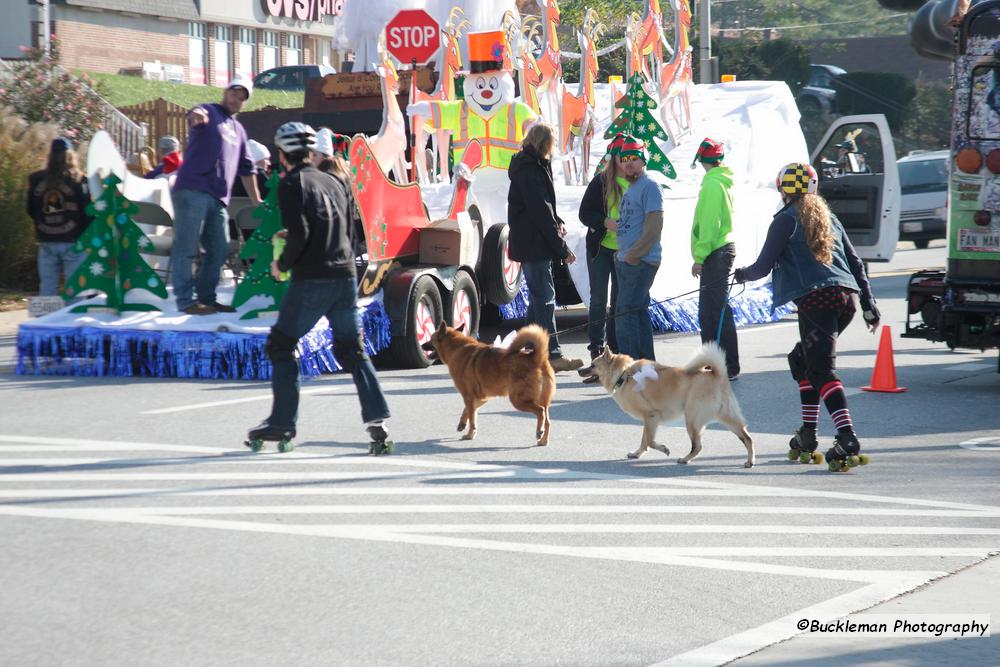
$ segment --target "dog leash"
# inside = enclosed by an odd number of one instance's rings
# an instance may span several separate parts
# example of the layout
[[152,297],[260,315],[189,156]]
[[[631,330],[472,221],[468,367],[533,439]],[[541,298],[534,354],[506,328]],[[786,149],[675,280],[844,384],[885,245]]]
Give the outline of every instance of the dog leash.
[[[609,321],[620,317],[624,315],[643,311],[648,309],[648,305],[619,312],[615,312],[614,314],[598,320],[588,321],[587,323],[557,330],[554,335],[559,335],[578,330],[583,330],[587,328],[592,324]],[[650,301],[649,305],[656,305],[665,303],[700,292],[702,287],[663,299],[655,301]],[[706,285],[703,287],[711,287],[721,283],[725,284],[730,278],[735,276],[735,273],[731,273],[721,280]],[[731,284],[735,284],[735,280]]]
[[[721,346],[721,337],[723,325],[730,300],[730,292],[733,285],[736,284],[735,277],[735,273],[730,274],[733,278],[727,287],[726,302],[723,304],[717,329],[717,334],[715,339],[716,343]],[[739,293],[742,294],[745,290],[745,284],[743,284],[743,290]]]

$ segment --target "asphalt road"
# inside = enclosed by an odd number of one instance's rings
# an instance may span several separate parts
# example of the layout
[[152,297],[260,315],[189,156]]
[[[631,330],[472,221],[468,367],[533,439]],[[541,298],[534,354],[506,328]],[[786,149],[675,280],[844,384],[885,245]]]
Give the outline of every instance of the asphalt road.
[[[786,462],[787,439],[799,422],[797,390],[784,361],[798,334],[794,319],[740,331],[743,376],[733,385],[756,441],[758,467],[743,470],[744,446],[718,425],[709,428],[702,455],[687,467],[673,463],[689,447],[679,422],[660,432],[672,455],[651,452],[638,462],[624,459],[642,432],[601,390],[559,375],[550,447],[533,447],[534,420],[497,398],[483,408],[477,440],[463,443],[455,429],[462,405],[443,368],[380,372],[393,415],[394,456],[370,458],[351,381],[340,374],[305,383],[296,452],[253,456],[240,445],[246,429],[266,417],[270,396],[266,383],[0,376],[0,538],[5,565],[0,571],[0,663],[14,665],[266,665],[710,665],[724,663],[795,635],[795,620],[808,615],[832,618],[866,608],[977,563],[1000,549],[1000,384],[996,352],[948,352],[942,345],[892,338],[902,395],[858,392],[870,378],[877,340],[856,321],[840,340],[838,360],[857,430],[873,462],[846,475]],[[943,262],[943,248],[902,251],[890,265],[871,267],[885,319],[897,335],[904,317],[905,269]],[[658,360],[681,364],[698,348],[695,336],[657,336]],[[585,355],[585,339],[563,341],[570,353]],[[822,448],[832,440],[833,428],[822,414]],[[583,322],[579,313],[565,313],[560,325]]]

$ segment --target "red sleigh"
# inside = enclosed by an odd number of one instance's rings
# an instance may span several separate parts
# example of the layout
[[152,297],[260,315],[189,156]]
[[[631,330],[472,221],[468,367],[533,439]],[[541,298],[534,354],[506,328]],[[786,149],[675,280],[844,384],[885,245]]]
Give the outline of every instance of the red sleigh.
[[456,168],[453,191],[446,219],[458,221],[460,214],[469,213],[478,250],[474,265],[420,264],[420,232],[433,224],[422,198],[420,186],[414,183],[401,185],[389,180],[381,169],[365,137],[359,134],[352,140],[349,153],[354,194],[362,218],[369,260],[358,286],[361,296],[370,296],[381,290],[384,306],[392,325],[391,351],[398,364],[407,367],[426,367],[430,361],[421,346],[429,340],[432,332],[443,320],[454,326],[462,326],[471,335],[477,335],[481,306],[487,301],[497,305],[509,303],[517,294],[520,284],[520,266],[507,257],[507,224],[496,224],[483,234],[481,219],[470,192],[472,174],[482,161],[483,151],[478,141],[471,142],[464,152],[461,165]]

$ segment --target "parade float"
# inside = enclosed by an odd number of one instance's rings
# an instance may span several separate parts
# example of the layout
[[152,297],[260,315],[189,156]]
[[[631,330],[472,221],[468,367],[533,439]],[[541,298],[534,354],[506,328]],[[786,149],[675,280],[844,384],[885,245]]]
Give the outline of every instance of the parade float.
[[[597,82],[600,18],[591,11],[576,33],[579,52],[561,51],[556,32],[560,22],[557,0],[539,0],[540,17],[484,11],[482,3],[407,2],[438,19],[438,71],[465,78],[462,88],[445,86],[429,101],[410,89],[410,118],[399,105],[400,73],[415,64],[392,56],[384,30],[401,5],[395,2],[346,3],[343,19],[359,55],[366,54],[379,79],[383,102],[381,130],[374,136],[355,135],[348,151],[354,191],[363,220],[367,252],[359,258],[359,304],[367,349],[371,354],[388,353],[405,368],[429,364],[420,346],[442,319],[476,333],[482,311],[513,321],[526,313],[527,300],[518,265],[506,256],[505,165],[536,113],[559,128],[561,152],[554,162],[559,214],[567,222],[567,241],[578,257],[585,257],[585,228],[576,219],[580,200],[614,130],[631,117],[645,119],[641,131],[662,163],[650,163],[650,172],[664,187],[663,261],[652,290],[651,316],[657,331],[697,331],[697,298],[669,298],[698,290],[690,271],[689,233],[702,173],[687,168],[703,136],[709,135],[726,144],[726,160],[736,174],[734,231],[739,264],[754,260],[779,201],[772,179],[783,164],[809,160],[792,94],[783,82],[757,82],[693,85],[689,0],[671,0],[674,42],[666,41],[659,0],[649,0],[644,15],[634,15],[619,47],[629,51],[626,85]],[[264,270],[272,258],[269,237],[280,223],[273,198],[254,210],[233,214],[256,229],[241,251],[249,269],[233,295],[237,313],[194,317],[177,312],[172,298],[154,285],[123,274],[127,263],[116,260],[99,265],[112,276],[67,288],[67,307],[21,325],[18,334],[18,373],[265,379],[271,371],[262,347],[283,291]],[[126,172],[118,154],[97,140],[88,161],[96,201],[115,199],[115,210],[95,210],[94,225],[104,225],[110,247],[137,242],[165,284],[172,212],[167,181],[143,182]],[[788,311],[772,308],[769,285],[741,289],[730,296],[738,325],[771,321]],[[299,344],[300,367],[306,376],[338,370],[325,320]],[[562,306],[589,302],[586,262],[570,265],[567,284],[558,294]],[[582,58],[581,82],[563,81],[561,62],[567,58]],[[127,237],[115,217],[123,213],[146,235]],[[439,143],[433,147],[407,140],[416,128]],[[449,173],[439,142],[451,142]],[[454,67],[478,61],[478,73]],[[469,33],[485,33],[470,50]],[[519,98],[513,99],[513,77],[521,86]],[[142,311],[123,308],[126,303],[144,304]],[[463,100],[447,99],[462,89]],[[220,300],[228,301],[224,280]]]

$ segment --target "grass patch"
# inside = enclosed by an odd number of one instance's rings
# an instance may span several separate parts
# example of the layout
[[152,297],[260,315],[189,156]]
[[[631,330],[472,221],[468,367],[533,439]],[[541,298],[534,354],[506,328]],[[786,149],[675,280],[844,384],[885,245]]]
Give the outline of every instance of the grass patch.
[[[127,106],[156,99],[161,97],[172,102],[188,108],[208,102],[217,102],[221,100],[222,90],[216,87],[145,80],[139,77],[114,74],[86,72],[98,82],[98,90],[110,102],[117,107]],[[304,93],[268,90],[256,90],[244,107],[243,111],[250,111],[272,106],[279,108],[301,108],[304,103]]]

